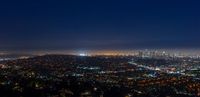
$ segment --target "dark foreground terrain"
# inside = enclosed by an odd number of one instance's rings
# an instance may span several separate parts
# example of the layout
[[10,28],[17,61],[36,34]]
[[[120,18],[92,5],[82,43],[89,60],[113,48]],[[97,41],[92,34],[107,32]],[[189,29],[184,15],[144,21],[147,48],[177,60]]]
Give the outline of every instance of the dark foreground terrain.
[[[85,57],[81,56],[61,55],[45,55],[26,59],[22,59],[7,61],[1,61],[0,66],[0,97],[196,97],[200,96],[200,82],[199,77],[200,71],[199,69],[193,70],[186,70],[181,73],[169,73],[167,69],[160,70],[148,68],[147,66],[157,66],[161,68],[167,68],[163,66],[169,66],[171,71],[172,64],[177,64],[172,66],[176,68],[190,68],[186,66],[199,64],[199,60],[183,59],[179,59],[169,58],[165,59],[143,58],[128,56],[101,56]],[[184,64],[190,64],[188,65],[184,65],[184,67],[175,67]],[[134,65],[132,64],[134,61]]]

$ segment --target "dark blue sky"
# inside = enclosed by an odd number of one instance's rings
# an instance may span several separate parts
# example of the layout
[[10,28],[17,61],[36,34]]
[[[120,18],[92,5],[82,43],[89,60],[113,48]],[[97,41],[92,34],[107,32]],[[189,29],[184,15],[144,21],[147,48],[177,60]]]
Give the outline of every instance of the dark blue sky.
[[200,48],[200,1],[198,0],[104,0],[34,0],[0,0],[0,50],[41,50],[48,49],[63,50],[84,49],[88,50],[93,49],[129,49],[152,48]]

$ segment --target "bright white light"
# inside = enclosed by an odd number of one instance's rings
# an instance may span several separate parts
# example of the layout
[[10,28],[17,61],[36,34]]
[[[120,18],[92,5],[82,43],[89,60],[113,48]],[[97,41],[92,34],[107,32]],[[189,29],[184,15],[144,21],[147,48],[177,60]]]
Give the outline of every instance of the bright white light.
[[86,56],[86,54],[84,53],[80,53],[79,56]]

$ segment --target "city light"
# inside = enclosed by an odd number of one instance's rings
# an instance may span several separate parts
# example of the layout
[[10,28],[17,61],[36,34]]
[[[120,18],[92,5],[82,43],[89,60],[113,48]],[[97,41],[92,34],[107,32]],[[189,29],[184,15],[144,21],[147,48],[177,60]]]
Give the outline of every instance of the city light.
[[84,53],[80,53],[79,56],[86,56],[88,55]]

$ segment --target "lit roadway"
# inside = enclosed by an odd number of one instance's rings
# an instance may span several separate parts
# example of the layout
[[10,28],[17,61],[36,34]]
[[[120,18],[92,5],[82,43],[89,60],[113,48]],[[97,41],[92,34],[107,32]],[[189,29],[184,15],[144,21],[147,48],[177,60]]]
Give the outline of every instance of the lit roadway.
[[156,67],[152,67],[143,65],[140,65],[132,61],[133,62],[128,62],[129,64],[142,68],[150,70],[156,71],[165,72],[160,69],[161,68]]
[[[128,63],[137,67],[138,67],[150,70],[162,72],[169,74],[171,73],[165,72],[163,71],[165,70],[161,70],[161,69],[157,67],[153,67],[141,65],[139,65],[136,63],[132,61],[130,62],[128,62]],[[178,94],[182,94],[191,96],[195,96],[193,94],[185,92],[179,91],[178,90],[174,88],[174,89],[177,95]]]

